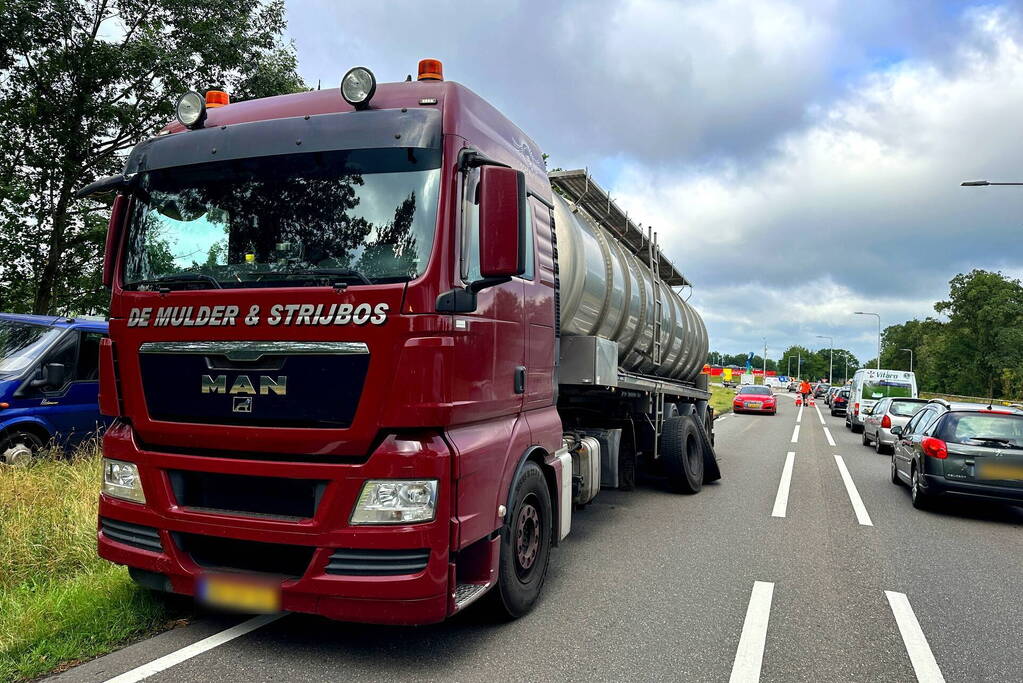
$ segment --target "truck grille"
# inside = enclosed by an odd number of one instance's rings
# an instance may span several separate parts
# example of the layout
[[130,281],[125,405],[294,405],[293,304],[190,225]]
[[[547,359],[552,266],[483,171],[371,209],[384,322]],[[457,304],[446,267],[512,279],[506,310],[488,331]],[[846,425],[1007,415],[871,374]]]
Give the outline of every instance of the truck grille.
[[367,576],[376,575],[394,575],[413,574],[424,570],[428,564],[430,549],[406,550],[339,549],[337,549],[330,557],[326,570],[326,574]]
[[326,486],[326,481],[189,471],[169,470],[168,474],[176,500],[179,505],[193,510],[296,521],[313,518]]
[[190,556],[194,562],[204,568],[217,569],[232,569],[264,573],[297,578],[304,574],[316,549],[315,547],[259,542],[187,533],[174,533],[175,540],[179,548]]
[[161,553],[163,552],[163,548],[159,533],[155,528],[104,518],[100,518],[100,531],[110,540],[144,550]]

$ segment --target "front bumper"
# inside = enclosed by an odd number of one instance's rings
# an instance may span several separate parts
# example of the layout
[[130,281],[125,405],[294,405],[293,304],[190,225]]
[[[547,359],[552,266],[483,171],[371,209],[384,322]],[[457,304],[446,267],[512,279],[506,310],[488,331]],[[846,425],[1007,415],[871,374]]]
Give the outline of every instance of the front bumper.
[[759,407],[749,407],[745,405],[737,406],[733,405],[733,412],[740,413],[765,413],[772,414],[776,412],[777,408],[776,404],[769,405],[762,405]]
[[[442,621],[453,612],[454,571],[449,556],[451,529],[450,495],[451,481],[450,456],[440,435],[423,435],[419,452],[387,452],[383,446],[363,463],[349,465],[245,460],[163,453],[136,445],[129,427],[118,424],[104,438],[105,456],[137,463],[147,500],[146,506],[101,495],[99,509],[98,552],[106,560],[165,576],[165,586],[176,593],[196,596],[199,578],[209,571],[271,576],[280,581],[281,606],[283,610],[311,613],[339,620],[387,624],[424,624]],[[181,471],[288,479],[301,478],[323,482],[312,517],[299,519],[213,510],[180,505],[170,473]],[[347,522],[365,479],[410,478],[421,478],[439,479],[436,520],[427,523],[389,526],[352,526]],[[418,551],[425,556],[425,566],[408,573],[374,573],[374,568],[345,576],[327,568],[336,553],[358,554],[359,550],[375,553]],[[110,528],[110,522],[155,529],[160,551],[131,544],[130,538]],[[206,548],[232,544],[254,550],[236,556],[220,554],[223,564],[194,552],[196,538]],[[281,572],[272,555],[292,553],[301,559],[295,571]]]

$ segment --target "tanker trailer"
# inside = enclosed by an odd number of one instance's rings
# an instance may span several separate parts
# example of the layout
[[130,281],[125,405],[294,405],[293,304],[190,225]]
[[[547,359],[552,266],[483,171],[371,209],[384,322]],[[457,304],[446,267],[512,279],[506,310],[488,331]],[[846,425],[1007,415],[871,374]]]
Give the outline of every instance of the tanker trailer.
[[626,216],[585,171],[558,171],[550,173],[554,196],[559,331],[558,408],[564,425],[566,446],[573,455],[577,504],[587,503],[601,487],[632,488],[637,468],[665,479],[671,489],[695,494],[705,482],[721,478],[713,445],[713,412],[708,403],[707,377],[701,373],[708,349],[708,335],[701,317],[677,291],[692,286],[660,252],[652,229],[643,230]]

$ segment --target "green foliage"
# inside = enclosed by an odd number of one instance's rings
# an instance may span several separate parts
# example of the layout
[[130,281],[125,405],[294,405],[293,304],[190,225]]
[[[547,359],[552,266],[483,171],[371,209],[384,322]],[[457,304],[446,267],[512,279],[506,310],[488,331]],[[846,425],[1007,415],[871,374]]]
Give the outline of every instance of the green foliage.
[[75,200],[74,191],[100,177],[120,171],[126,150],[158,129],[173,117],[173,104],[179,94],[189,89],[226,88],[236,100],[304,90],[297,73],[294,48],[282,40],[285,24],[283,0],[242,0],[227,3],[216,0],[6,0],[0,3],[0,162],[0,309],[46,313],[101,312],[108,300],[98,283],[109,201]]

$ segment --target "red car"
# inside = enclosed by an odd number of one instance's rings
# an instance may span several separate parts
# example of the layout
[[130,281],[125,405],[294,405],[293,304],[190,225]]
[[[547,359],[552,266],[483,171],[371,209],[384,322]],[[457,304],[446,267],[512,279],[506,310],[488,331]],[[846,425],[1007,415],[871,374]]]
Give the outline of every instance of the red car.
[[776,397],[770,387],[747,385],[740,388],[733,401],[733,413],[739,413],[754,412],[774,415],[777,411]]

